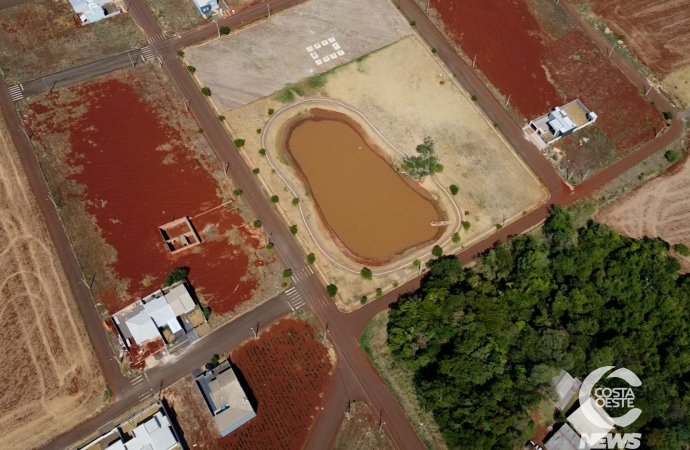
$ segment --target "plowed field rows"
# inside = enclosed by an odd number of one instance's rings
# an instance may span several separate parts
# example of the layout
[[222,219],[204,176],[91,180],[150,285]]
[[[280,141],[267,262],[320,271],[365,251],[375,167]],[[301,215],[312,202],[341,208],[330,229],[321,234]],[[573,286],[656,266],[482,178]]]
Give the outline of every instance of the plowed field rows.
[[172,406],[188,443],[198,449],[219,450],[242,449],[285,449],[298,450],[302,448],[314,418],[320,408],[321,399],[330,378],[332,366],[325,347],[314,338],[315,331],[309,323],[286,318],[261,334],[259,339],[250,341],[232,352],[230,359],[239,378],[244,377],[251,391],[249,398],[254,396],[257,416],[226,437],[220,437],[207,407],[196,386],[188,379],[182,380],[167,390],[166,395]]
[[18,157],[7,132],[4,122],[0,121],[0,241],[0,352],[0,449],[25,449],[38,447],[50,439],[94,415],[103,404],[105,385],[69,285]]

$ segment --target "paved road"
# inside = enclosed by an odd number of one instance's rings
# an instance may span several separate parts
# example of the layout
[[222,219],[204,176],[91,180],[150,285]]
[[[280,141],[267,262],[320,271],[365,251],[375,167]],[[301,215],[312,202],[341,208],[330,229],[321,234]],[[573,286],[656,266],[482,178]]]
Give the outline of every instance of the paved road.
[[[334,439],[349,400],[362,398],[381,414],[381,423],[396,448],[423,448],[421,441],[357,342],[357,338],[373,315],[397,299],[397,293],[413,290],[420,283],[417,279],[350,315],[341,314],[326,296],[322,283],[314,274],[298,282],[296,288],[306,300],[317,318],[329,332],[339,357],[339,366],[325,396],[325,410],[317,416],[313,432],[307,443],[308,448],[322,448]],[[213,354],[239,344],[248,335],[247,325],[257,320],[267,323],[288,313],[284,300],[279,297],[219,329],[202,341],[205,347],[184,354],[173,364],[167,364],[147,372],[148,381],[131,382],[114,373],[114,364],[88,291],[81,282],[81,274],[54,208],[47,201],[39,203],[68,274],[106,378],[115,391],[117,401],[106,411],[51,443],[51,447],[69,443],[110,421],[161,385],[168,385],[204,362]],[[217,35],[216,24],[209,24],[175,37],[165,36],[142,0],[133,0],[131,12],[151,43],[140,52],[147,57],[158,56],[181,93],[190,103],[190,108],[220,160],[230,165],[230,173],[255,212],[273,236],[278,255],[286,265],[296,270],[306,265],[303,253],[258,185],[209,105],[182,64],[173,54],[177,49],[195,44]],[[438,55],[468,91],[478,96],[480,106],[551,192],[551,202],[566,205],[586,195],[681,135],[680,119],[675,119],[670,130],[638,151],[571,191],[536,148],[523,139],[522,131],[477,77],[412,0],[400,0],[402,12],[416,22],[418,31],[437,51]],[[0,105],[5,113],[33,189],[39,199],[47,197],[47,190],[29,143],[23,134],[8,91],[5,87],[0,95]],[[458,256],[465,263],[498,241],[522,232],[543,220],[549,212],[544,206],[509,225]],[[57,86],[128,65],[124,54],[45,77]],[[265,16],[262,6],[245,10],[219,22],[232,28]],[[298,4],[298,0],[277,0],[271,3],[273,12]],[[49,89],[41,79],[26,84],[26,93]],[[653,90],[655,102],[668,110],[673,109]]]

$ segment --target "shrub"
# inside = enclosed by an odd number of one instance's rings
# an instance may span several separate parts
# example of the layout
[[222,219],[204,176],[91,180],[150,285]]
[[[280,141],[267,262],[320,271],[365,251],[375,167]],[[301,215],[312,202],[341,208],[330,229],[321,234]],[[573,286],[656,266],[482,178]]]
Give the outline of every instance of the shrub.
[[220,26],[219,29],[221,35],[227,35],[229,34],[231,30],[230,27],[226,26]]
[[256,219],[253,223],[254,227],[257,229],[261,228],[262,224],[262,222],[260,220]]
[[252,172],[254,175],[258,175],[260,171],[260,169],[258,168],[254,168],[253,170],[252,168]]
[[435,54],[436,52],[437,54],[437,52],[436,48],[432,48],[431,51],[431,52]]
[[412,20],[409,22],[410,26],[414,26],[416,25],[416,21]]
[[180,58],[183,58],[185,54],[184,51],[180,50],[179,51],[178,49],[177,54]]
[[205,86],[201,88],[201,91],[204,96],[211,96],[211,89]]
[[266,249],[271,250],[274,248],[274,244],[270,242],[269,242],[266,247]]
[[270,116],[274,114],[274,109],[270,108],[268,110],[268,115]]
[[495,224],[495,226],[497,230],[501,230],[503,227],[503,225],[501,224]]
[[457,243],[460,242],[461,239],[459,233],[455,232],[452,237],[452,241],[453,243]]
[[338,290],[337,286],[333,284],[329,284],[326,288],[327,293],[330,298],[334,298],[336,295],[338,291]]
[[361,277],[366,280],[371,280],[373,275],[371,270],[369,268],[365,267],[363,267],[360,272]]
[[219,115],[218,118],[219,121],[224,122],[225,118],[225,116],[221,115]]
[[203,133],[203,129],[202,128],[198,128],[197,132],[198,134],[202,134]]
[[282,274],[283,278],[288,278],[292,277],[293,273],[292,269],[288,268],[284,270]]
[[664,155],[668,162],[675,162],[679,160],[681,155],[677,152],[673,150],[667,150]]
[[381,288],[377,288],[376,291],[376,295],[377,297],[381,297],[383,293]]
[[202,313],[205,319],[208,320],[210,317],[212,313],[212,309],[207,306],[202,308]]
[[690,256],[690,248],[684,244],[680,243],[673,245],[673,250],[679,254],[686,257]]
[[275,204],[279,202],[279,197],[276,195],[274,195],[270,197],[270,201]]
[[467,216],[471,215],[470,214],[470,212],[468,211],[464,211],[464,215]]
[[294,235],[298,234],[297,233],[297,225],[291,225],[289,228],[290,233]]
[[450,185],[449,188],[452,195],[458,195],[456,194],[460,191],[459,190],[458,186],[454,185]]
[[243,139],[235,139],[233,142],[235,146],[235,147],[240,148],[244,146],[245,142],[245,140]]
[[475,102],[479,99],[478,98],[477,96],[473,94],[471,97],[471,100]]
[[669,121],[673,119],[673,115],[672,112],[667,111],[663,111],[662,114],[663,118],[667,121]]
[[296,197],[292,199],[292,204],[293,206],[297,206],[299,203],[299,198]]
[[172,271],[164,280],[163,287],[167,287],[172,285],[180,281],[186,280],[189,272],[189,269],[185,267],[180,267],[182,268],[177,268]]
[[262,129],[261,128],[257,128],[259,129],[256,129],[256,133],[259,134],[261,134]]
[[241,195],[243,191],[240,189],[236,189],[234,190],[233,191],[233,195],[237,196]]
[[368,299],[366,295],[363,295],[360,299],[360,303],[363,305],[367,303]]
[[436,257],[441,257],[443,254],[443,249],[439,245],[435,245],[432,250],[432,255]]
[[420,261],[417,259],[413,261],[412,265],[415,267],[419,267],[420,265]]
[[461,223],[464,230],[469,230],[470,227],[470,223],[467,221],[462,221]]
[[220,360],[220,356],[218,354],[214,354],[210,360],[210,364],[214,365],[212,366],[216,366],[218,365]]
[[314,264],[315,260],[316,259],[314,254],[312,253],[311,253],[306,256],[306,258],[309,265]]
[[266,152],[266,150],[262,148],[260,149],[258,150],[260,151],[258,151],[261,156],[265,156]]
[[190,65],[186,66],[188,71],[192,74],[194,74],[196,70],[197,69],[193,66]]

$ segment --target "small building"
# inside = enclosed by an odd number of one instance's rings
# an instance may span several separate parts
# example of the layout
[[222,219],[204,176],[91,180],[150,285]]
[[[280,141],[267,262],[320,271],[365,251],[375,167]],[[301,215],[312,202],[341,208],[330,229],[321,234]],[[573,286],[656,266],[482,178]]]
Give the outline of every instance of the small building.
[[168,288],[159,290],[123,309],[112,316],[112,320],[119,332],[124,343],[128,349],[134,344],[140,346],[149,341],[161,339],[161,329],[168,329],[174,337],[179,339],[185,337],[189,328],[185,326],[184,316],[195,309],[196,305],[189,292],[185,282],[179,282]]
[[218,0],[193,0],[194,4],[202,15],[202,16],[206,18],[210,15],[215,14],[219,9]]
[[540,117],[529,122],[529,125],[525,129],[529,137],[535,139],[544,146],[551,144],[595,122],[598,117],[595,113],[589,110],[577,99],[560,107],[556,107],[548,113]]
[[78,17],[82,25],[96,22],[105,18],[120,14],[120,10],[114,2],[110,0],[70,0],[70,3],[75,13]]
[[552,379],[552,384],[554,385],[557,396],[556,406],[559,410],[564,411],[570,402],[577,393],[581,385],[581,381],[573,377],[566,371],[562,370],[561,373]]
[[195,379],[210,410],[221,436],[226,436],[256,416],[253,408],[249,401],[247,396],[230,365],[227,360],[215,368],[202,374]]
[[81,448],[81,450],[183,450],[174,428],[170,422],[168,413],[162,403],[157,403],[144,410],[98,438]]
[[[582,438],[584,442],[591,445],[597,442],[601,439],[613,429],[613,425],[608,425],[605,427],[601,427],[589,420],[581,407],[566,418],[568,422],[571,426]],[[596,403],[592,402],[595,412],[597,412],[604,423],[608,423],[601,411],[600,407],[596,405]]]
[[561,426],[549,439],[544,442],[544,445],[547,450],[579,450],[581,449],[590,450],[591,447],[584,441],[582,447],[580,447],[581,439],[567,423]]

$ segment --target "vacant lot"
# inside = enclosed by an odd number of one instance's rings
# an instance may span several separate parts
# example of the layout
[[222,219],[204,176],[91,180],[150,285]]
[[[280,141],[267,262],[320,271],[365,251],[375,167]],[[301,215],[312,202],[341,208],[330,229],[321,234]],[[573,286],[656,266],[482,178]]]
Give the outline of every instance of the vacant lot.
[[68,0],[33,0],[26,3],[0,10],[0,65],[9,84],[17,83],[50,73],[145,45],[146,41],[137,26],[127,13],[84,26],[79,25],[73,10]]
[[591,0],[592,11],[601,17],[612,30],[622,35],[625,43],[652,71],[661,76],[666,76],[679,69],[690,64],[690,10],[687,0]]
[[417,399],[412,372],[400,365],[395,363],[388,347],[387,340],[388,311],[383,311],[375,316],[363,333],[360,339],[360,344],[385,382],[391,392],[396,398],[427,448],[442,450],[447,448],[439,430],[430,412],[422,408]]
[[[226,113],[227,121],[235,134],[246,141],[243,149],[251,166],[259,168],[261,180],[267,184],[269,192],[277,194],[282,200],[278,205],[292,223],[296,223],[301,231],[308,224],[311,230],[318,229],[321,223],[305,185],[294,177],[288,160],[281,156],[280,123],[284,118],[306,113],[300,108],[309,109],[309,104],[302,105],[299,100],[313,98],[326,98],[334,101],[318,105],[356,117],[348,107],[360,112],[366,135],[398,162],[401,156],[392,147],[407,155],[415,154],[415,149],[428,135],[434,140],[436,152],[444,166],[443,172],[425,179],[421,185],[443,208],[450,223],[440,241],[447,253],[456,252],[480,235],[490,233],[499,224],[521,214],[545,198],[545,193],[538,182],[466,94],[447,76],[444,68],[416,37],[410,36],[367,56],[322,75],[305,80],[273,97],[269,97]],[[359,274],[361,267],[344,257],[339,259],[340,268],[322,253],[325,248],[331,256],[342,254],[329,238],[320,239],[316,246],[308,233],[298,232],[298,238],[304,236],[307,253],[315,253],[318,266],[340,290],[339,299],[349,304],[359,304],[362,294],[372,298],[377,288],[385,289],[395,283],[401,283],[419,271],[412,263],[416,259],[427,260],[431,246],[404,255],[387,265],[376,267],[387,274],[365,282]],[[266,151],[277,161],[279,171],[295,186],[299,186],[297,194],[306,217],[306,225],[298,208],[289,205],[290,194],[280,174],[272,172],[272,168],[258,151],[263,145],[256,129],[264,129]],[[270,126],[266,129],[269,108],[276,111]],[[461,240],[453,243],[450,238],[457,228]],[[457,195],[448,194],[449,185],[458,186]],[[461,228],[457,215],[470,225],[469,229]],[[324,226],[316,236],[329,236]],[[353,274],[341,269],[343,265],[355,269]],[[377,139],[372,127],[381,134]]]
[[256,417],[226,437],[221,438],[209,411],[196,385],[189,376],[164,391],[164,395],[173,408],[188,444],[203,450],[256,449],[281,449],[298,450],[302,448],[314,417],[321,408],[321,398],[331,376],[332,366],[327,350],[321,343],[315,340],[315,330],[308,322],[286,318],[260,334],[260,339],[249,341],[232,352],[230,358],[236,372],[245,378],[250,390],[247,397],[256,399]]
[[334,450],[394,450],[391,444],[388,440],[384,432],[378,429],[378,419],[367,404],[360,401],[356,401],[351,404],[348,415],[344,421],[335,443]]
[[191,0],[146,0],[146,2],[161,26],[165,31],[176,32],[180,32],[194,27],[200,25],[206,21]]
[[[595,219],[610,225],[625,234],[634,238],[651,237],[660,237],[672,245],[680,243],[690,246],[690,165],[688,158],[664,174],[633,191],[618,202],[602,210],[596,214]],[[678,259],[685,260],[684,267],[690,267],[690,258],[677,255]]]
[[[411,33],[410,29],[403,18],[387,0],[314,0],[273,16],[271,20],[229,36],[188,50],[186,54],[189,64],[197,68],[196,74],[203,85],[210,87],[216,106],[223,112],[262,98],[304,78],[319,74],[390,44]],[[325,40],[327,45],[312,50],[318,55],[319,61],[331,54],[336,54],[336,59],[317,65],[307,49]],[[336,51],[328,40],[334,37],[344,54],[338,57]]]
[[621,155],[654,137],[655,131],[664,126],[661,115],[625,76],[568,17],[554,2],[543,0],[520,0],[505,2],[499,0],[446,2],[434,0],[430,3],[435,9],[442,26],[469,58],[477,57],[477,66],[511,103],[524,118],[531,119],[546,112],[551,108],[577,98],[598,115],[598,125]]
[[[86,278],[93,282],[93,296],[112,313],[159,287],[166,276],[176,267],[189,267],[189,279],[200,299],[216,313],[228,313],[251,298],[265,298],[279,288],[281,271],[272,252],[265,249],[265,237],[245,224],[253,218],[240,215],[250,211],[240,200],[232,198],[232,187],[190,114],[184,110],[177,93],[172,90],[162,70],[154,65],[144,65],[28,99],[20,105],[29,133],[33,133],[36,152]],[[159,225],[188,216],[201,236],[202,244],[173,255],[168,251],[158,229]]]
[[4,123],[0,122],[0,206],[0,340],[2,352],[0,363],[0,448],[14,449],[38,447],[52,438],[94,415],[104,404],[104,382],[84,328],[81,317],[49,235]]

